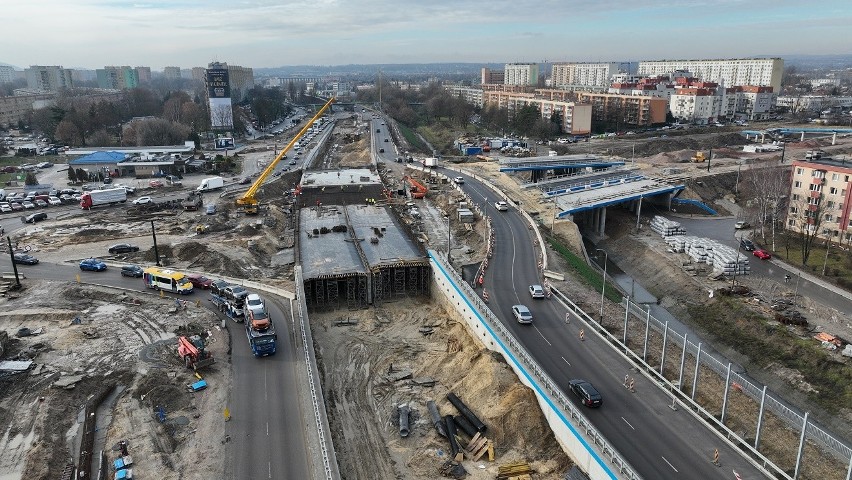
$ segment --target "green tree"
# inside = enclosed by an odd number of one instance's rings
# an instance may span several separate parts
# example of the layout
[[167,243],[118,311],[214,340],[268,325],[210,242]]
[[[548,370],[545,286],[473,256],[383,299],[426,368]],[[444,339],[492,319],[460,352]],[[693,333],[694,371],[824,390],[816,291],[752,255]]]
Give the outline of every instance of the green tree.
[[76,170],[72,167],[69,167],[67,171],[68,171],[68,176],[69,182],[73,183],[71,184],[77,183],[78,179],[77,178],[77,174]]
[[31,186],[32,185],[38,185],[38,181],[34,172],[28,172],[25,177],[25,185]]

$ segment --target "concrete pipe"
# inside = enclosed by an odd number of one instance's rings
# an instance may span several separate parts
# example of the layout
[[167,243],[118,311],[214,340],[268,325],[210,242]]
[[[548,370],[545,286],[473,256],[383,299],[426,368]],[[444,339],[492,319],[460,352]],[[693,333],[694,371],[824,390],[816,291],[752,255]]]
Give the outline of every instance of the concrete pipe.
[[410,432],[409,425],[409,417],[410,409],[407,404],[403,404],[398,406],[399,418],[399,430],[400,434],[403,438],[408,436]]
[[483,433],[486,431],[486,426],[454,393],[451,392],[447,394],[447,398],[459,411],[473,426],[478,432]]
[[447,434],[445,424],[434,401],[430,399],[427,403],[427,408],[429,412],[432,422],[439,435],[447,438]]

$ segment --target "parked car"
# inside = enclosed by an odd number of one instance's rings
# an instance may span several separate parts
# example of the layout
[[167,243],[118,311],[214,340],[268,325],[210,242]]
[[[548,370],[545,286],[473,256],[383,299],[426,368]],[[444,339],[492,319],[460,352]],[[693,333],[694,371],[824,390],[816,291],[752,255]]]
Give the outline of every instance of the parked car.
[[55,196],[51,196],[50,198],[49,196],[48,203],[51,205],[61,205],[62,203],[61,199]]
[[22,223],[35,223],[44,220],[48,218],[47,213],[43,212],[34,213],[22,218]]
[[529,291],[533,299],[534,298],[545,298],[545,292],[542,286],[537,284],[534,284],[529,286]]
[[98,259],[93,258],[89,258],[81,261],[79,265],[79,269],[86,271],[104,271],[107,269],[107,265],[102,261]]
[[379,151],[379,153],[383,153],[385,152],[384,148],[380,148]]
[[747,229],[751,227],[750,223],[746,221],[737,221],[734,227],[736,229]]
[[243,185],[251,183],[251,178],[249,177],[244,177],[240,180],[239,184]]
[[122,243],[113,245],[108,248],[108,252],[111,254],[123,253],[138,252],[140,247],[126,243]]
[[163,187],[164,185],[164,183],[162,181],[158,180],[151,180],[149,183],[150,187],[155,188]]
[[740,247],[747,251],[754,251],[756,248],[755,244],[750,240],[744,238],[740,240]]
[[23,253],[15,253],[13,257],[14,263],[18,264],[31,265],[35,265],[39,263],[39,260],[31,255]]
[[529,309],[524,305],[512,305],[512,311],[518,322],[522,324],[532,324],[532,315]]
[[24,209],[33,209],[35,208],[35,204],[30,201],[24,200],[26,201],[23,201],[21,205],[22,205]]
[[40,199],[36,199],[32,202],[38,207],[41,208],[45,208],[49,206],[49,204],[47,201]]
[[22,211],[24,208],[21,203],[17,202],[14,202],[10,203],[10,208],[14,211]]
[[385,137],[384,142],[388,142],[390,141],[386,138]]
[[761,249],[756,249],[753,251],[753,255],[758,258],[762,260],[768,260],[772,258],[771,253],[765,250]]
[[134,206],[135,205],[139,205],[153,203],[153,199],[149,196],[142,196],[144,197],[140,197],[133,201]]
[[121,267],[120,272],[122,276],[133,277],[142,277],[143,273],[143,269],[137,265],[125,265]]
[[499,211],[508,211],[509,207],[507,202],[503,201],[497,201],[495,204],[495,208]]
[[206,206],[206,211],[204,212],[208,215],[212,215],[216,213],[216,205],[214,204],[210,204]]
[[5,213],[9,213],[13,211],[11,205],[7,203],[4,203],[0,204],[0,212]]
[[591,383],[581,379],[574,379],[569,381],[569,388],[574,394],[578,396],[583,404],[588,407],[593,408],[601,406],[602,402],[602,396]]
[[190,273],[185,276],[195,288],[210,289],[213,282],[213,280],[201,274],[194,273]]

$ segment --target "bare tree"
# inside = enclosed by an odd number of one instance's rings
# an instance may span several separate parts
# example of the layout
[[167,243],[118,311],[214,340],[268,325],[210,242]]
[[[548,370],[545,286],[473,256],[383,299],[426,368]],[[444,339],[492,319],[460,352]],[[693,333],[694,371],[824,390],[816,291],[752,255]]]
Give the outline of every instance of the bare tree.
[[819,197],[805,197],[793,198],[790,203],[790,209],[787,216],[788,220],[787,228],[797,233],[800,241],[800,246],[802,258],[802,265],[806,266],[815,241],[822,230],[822,225],[826,215],[824,205],[824,195],[820,190]]
[[772,250],[776,250],[776,226],[783,216],[781,213],[786,210],[790,187],[790,166],[779,162],[767,164],[752,164],[742,174],[742,187],[740,196],[754,212],[755,225],[759,227],[760,235],[764,244],[771,240]]

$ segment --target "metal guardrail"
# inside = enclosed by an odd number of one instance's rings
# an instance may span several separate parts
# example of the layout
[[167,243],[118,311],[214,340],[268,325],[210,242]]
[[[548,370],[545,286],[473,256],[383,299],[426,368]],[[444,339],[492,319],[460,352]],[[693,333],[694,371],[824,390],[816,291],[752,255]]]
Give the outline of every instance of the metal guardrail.
[[[521,363],[517,365],[529,374],[529,378],[538,384],[538,394],[547,395],[547,401],[554,407],[554,411],[578,436],[582,433],[589,437],[599,455],[608,459],[608,465],[602,465],[606,468],[613,467],[624,478],[631,480],[643,479],[606,439],[566,397],[556,382],[551,379],[544,370],[531,356],[524,346],[520,344],[470,286],[452,269],[448,268],[438,253],[430,250],[430,258],[441,266],[443,270],[468,299],[470,305],[476,309],[482,321],[487,323],[487,327],[499,337],[498,341]],[[569,421],[570,418],[576,426],[576,430]]]
[[[807,426],[807,436],[817,440],[828,448],[832,454],[845,461],[852,459],[852,449],[841,440],[819,426],[809,422]],[[798,413],[768,393],[765,399],[767,408],[781,418],[792,428],[800,431],[804,422],[804,415]],[[735,372],[730,372],[730,381],[742,386],[742,391],[754,400],[759,402],[763,393],[763,386],[758,386],[745,377]],[[650,327],[659,333],[664,332],[665,324],[634,303],[630,303],[630,314],[644,322],[650,319]],[[727,375],[728,367],[703,349],[700,353],[699,361],[724,379]],[[684,343],[684,336],[668,328],[667,338],[682,348]],[[696,356],[699,352],[698,345],[687,340],[686,352]],[[624,306],[624,301],[620,304]]]

